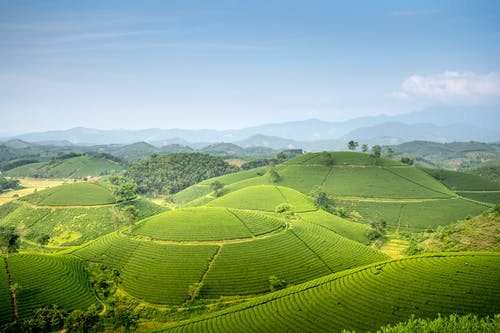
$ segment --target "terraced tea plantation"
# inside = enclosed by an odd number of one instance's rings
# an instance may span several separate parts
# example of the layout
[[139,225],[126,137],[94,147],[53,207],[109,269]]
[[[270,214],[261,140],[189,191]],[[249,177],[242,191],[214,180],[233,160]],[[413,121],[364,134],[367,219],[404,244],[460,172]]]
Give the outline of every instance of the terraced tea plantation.
[[221,208],[216,207],[212,208],[188,208],[169,211],[152,217],[139,223],[134,229],[133,234],[148,237],[159,240],[182,241],[211,241],[231,239],[249,238],[272,232],[284,228],[284,221],[280,219],[257,212],[235,209]]
[[104,234],[114,231],[117,227],[114,215],[124,210],[128,206],[134,206],[137,210],[139,220],[166,210],[166,208],[158,206],[147,200],[142,199],[116,204],[111,192],[104,186],[91,183],[76,183],[56,187],[44,190],[0,206],[0,225],[16,227],[23,234],[26,239],[34,242],[41,234],[50,236],[50,245],[57,246],[66,246],[77,245],[96,238]]
[[10,273],[12,277],[12,283],[18,285],[16,294],[18,312],[21,319],[30,315],[32,310],[49,304],[57,304],[66,310],[85,309],[92,304],[97,304],[97,300],[92,291],[83,264],[78,260],[65,256],[53,256],[38,254],[15,254],[8,257],[1,256],[3,268],[0,272],[0,284],[1,288],[0,297],[0,323],[5,323],[13,319],[13,311],[6,274],[4,261],[7,260]]
[[[217,298],[224,295],[243,295],[269,292],[269,276],[276,276],[288,283],[297,284],[334,272],[386,259],[387,257],[378,251],[343,237],[322,226],[300,221],[286,222],[278,218],[264,215],[258,212],[221,208],[190,208],[164,213],[139,223],[133,234],[141,238],[136,238],[115,233],[105,236],[73,253],[78,257],[90,261],[102,263],[121,270],[124,290],[137,297],[153,303],[180,304],[189,299],[188,290],[191,285],[201,283],[200,295],[204,298]],[[149,240],[156,229],[155,239],[169,240],[166,242]],[[221,227],[214,227],[218,220]]]
[[462,314],[475,313],[481,316],[498,313],[500,294],[500,277],[498,270],[500,263],[500,253],[459,253],[453,254],[417,257],[375,264],[331,275],[271,294],[263,296],[226,310],[177,325],[163,332],[234,332],[243,331],[266,332],[339,332],[345,329],[360,331],[375,330],[381,326],[406,320],[413,314],[418,317],[437,317],[438,312],[444,316],[454,313]]
[[90,206],[112,204],[116,202],[115,198],[109,189],[102,185],[95,183],[79,182],[60,186],[43,190],[24,197],[23,200],[36,205],[43,206]]

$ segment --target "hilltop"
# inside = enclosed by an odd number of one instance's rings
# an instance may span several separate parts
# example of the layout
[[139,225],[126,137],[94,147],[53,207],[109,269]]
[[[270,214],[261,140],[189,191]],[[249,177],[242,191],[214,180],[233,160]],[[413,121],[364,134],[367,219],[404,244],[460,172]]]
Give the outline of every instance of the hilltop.
[[144,218],[165,210],[166,209],[143,199],[139,199],[118,203],[110,188],[101,184],[80,182],[58,186],[35,192],[0,206],[0,226],[14,226],[23,236],[27,246],[35,246],[37,239],[44,234],[50,237],[49,245],[57,247],[62,246],[78,245],[115,230],[128,224],[127,219],[123,212],[129,206],[135,207],[137,214],[137,218]]

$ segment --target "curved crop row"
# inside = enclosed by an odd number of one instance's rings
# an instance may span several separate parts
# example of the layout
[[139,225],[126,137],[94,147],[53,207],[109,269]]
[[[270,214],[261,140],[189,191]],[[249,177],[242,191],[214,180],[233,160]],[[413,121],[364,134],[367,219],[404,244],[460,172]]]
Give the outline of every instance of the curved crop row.
[[115,233],[100,238],[87,246],[74,252],[76,256],[89,261],[98,262],[120,270],[123,289],[132,295],[152,303],[171,304],[182,304],[188,297],[189,286],[199,282],[207,269],[210,261],[216,253],[218,247],[214,245],[187,245],[165,244],[149,241],[137,240]]
[[36,205],[49,206],[80,206],[98,205],[111,204],[115,202],[115,198],[107,188],[99,184],[93,183],[80,182],[78,183],[68,184],[46,189],[27,196],[22,199]]
[[349,221],[340,217],[321,210],[298,214],[303,221],[319,225],[349,239],[354,240],[363,244],[369,244],[370,241],[368,237],[368,233],[370,229],[369,225]]
[[266,185],[261,185],[259,186],[250,186],[225,195],[210,202],[206,205],[214,207],[224,207],[244,209],[268,211],[274,211],[277,206],[283,203],[287,203],[291,206],[291,210],[296,212],[316,210],[311,199],[299,192],[290,188],[280,186]]
[[5,263],[3,255],[0,259],[0,325],[4,323],[12,321],[14,318],[13,310],[10,292],[8,277]]
[[473,313],[480,315],[491,315],[500,311],[500,277],[498,271],[500,264],[500,254],[474,253],[415,257],[376,264],[335,274],[275,293],[260,297],[248,302],[171,328],[166,332],[229,332],[244,331],[267,332],[338,332],[344,329],[361,331],[374,330],[381,326],[406,320],[412,313],[419,317],[436,317],[439,312],[441,315]]
[[292,284],[298,284],[323,275],[369,263],[387,259],[386,256],[377,251],[338,235],[324,228],[303,223],[295,222],[293,228],[285,232],[267,238],[246,242],[225,244],[207,274],[201,292],[202,297],[215,298],[224,295],[231,295],[252,294],[270,291],[269,278],[273,276]]
[[89,283],[87,279],[87,275],[81,262],[74,258],[68,257],[34,254],[15,254],[8,257],[9,268],[12,278],[12,282],[18,284],[17,299],[17,305],[20,318],[28,317],[31,313],[32,309],[44,306],[50,304],[56,304],[67,310],[80,309],[84,309],[96,302]]
[[203,241],[218,240],[253,237],[251,231],[232,213],[224,208],[187,208],[170,211],[154,216],[143,221],[134,228],[133,234],[147,236],[152,238],[161,240],[184,241]]

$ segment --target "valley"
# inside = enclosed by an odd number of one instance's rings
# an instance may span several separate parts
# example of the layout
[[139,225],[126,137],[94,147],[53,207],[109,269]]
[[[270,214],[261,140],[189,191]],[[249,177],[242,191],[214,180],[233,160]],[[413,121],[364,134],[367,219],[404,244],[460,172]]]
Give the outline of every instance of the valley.
[[[498,221],[498,183],[487,178],[463,172],[420,168],[370,154],[353,152],[323,152],[304,154],[269,166],[237,171],[199,154],[181,153],[164,160],[153,157],[122,171],[78,181],[37,179],[27,193],[0,205],[0,226],[5,234],[17,234],[16,247],[4,247],[0,307],[2,325],[27,325],[33,310],[52,303],[70,316],[76,313],[94,320],[104,328],[117,320],[116,311],[123,311],[140,332],[194,332],[211,330],[232,332],[243,328],[259,331],[306,331],[375,330],[382,326],[405,321],[412,315],[422,318],[472,313],[482,316],[498,313],[499,288]],[[158,187],[155,191],[140,195],[124,192],[128,188],[134,191],[149,182],[145,167],[153,168],[170,177],[184,158],[192,163],[211,161],[205,166],[226,174],[186,183],[172,192],[170,187]],[[203,168],[201,164],[188,173],[192,177]],[[135,170],[137,186],[132,186],[131,170]],[[448,247],[438,240],[454,238]],[[485,244],[478,247],[466,247],[467,243]],[[477,233],[474,226],[480,227],[486,234]],[[152,195],[157,198],[154,203],[147,197]],[[172,179],[158,181],[167,185]]]

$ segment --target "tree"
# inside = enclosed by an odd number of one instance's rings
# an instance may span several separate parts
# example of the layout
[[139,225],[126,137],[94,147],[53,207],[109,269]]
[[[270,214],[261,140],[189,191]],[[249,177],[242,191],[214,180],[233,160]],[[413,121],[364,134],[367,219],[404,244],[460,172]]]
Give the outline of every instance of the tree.
[[330,199],[329,199],[327,194],[321,186],[317,186],[311,191],[310,195],[313,197],[315,206],[318,208],[322,208],[326,209],[329,207],[330,203]]
[[49,243],[50,237],[50,236],[46,234],[43,234],[39,236],[36,241],[40,246],[43,250],[43,246],[45,246]]
[[324,165],[325,164],[327,166],[333,166],[335,162],[331,154],[332,153],[326,152],[328,151],[323,151],[320,155],[320,159]]
[[123,214],[129,226],[133,225],[133,224],[136,220],[138,217],[139,213],[136,207],[132,205],[129,205],[123,209]]
[[355,151],[357,148],[359,144],[357,141],[351,140],[348,143],[348,149],[351,150]]
[[372,147],[372,156],[376,158],[380,158],[382,149],[380,145],[376,145]]
[[282,289],[286,287],[287,286],[287,282],[273,275],[274,276],[270,276],[268,280],[269,281],[270,291],[274,291]]
[[281,203],[275,207],[275,212],[278,213],[285,213],[290,211],[291,209],[291,208],[290,204],[286,203]]
[[276,183],[279,181],[280,177],[279,173],[278,173],[274,164],[275,163],[270,163],[268,167],[268,169],[269,179],[270,183]]
[[408,157],[402,157],[400,160],[401,162],[405,164],[412,165],[414,164],[414,160],[412,158]]
[[7,254],[17,252],[20,244],[19,243],[20,236],[13,226],[0,226],[0,247],[3,253]]
[[363,144],[361,148],[363,153],[369,152],[368,151],[368,146],[367,144]]
[[388,158],[392,158],[394,153],[394,152],[393,148],[389,147],[387,150],[387,156]]
[[114,193],[117,202],[119,202],[126,201],[134,199],[137,197],[137,185],[134,183],[130,182],[126,182],[115,188]]
[[111,320],[113,324],[113,327],[115,330],[123,326],[125,333],[133,331],[137,328],[137,323],[139,316],[135,313],[129,309],[125,307],[119,307],[114,309]]
[[222,193],[223,187],[224,189],[224,184],[218,181],[215,181],[210,184],[210,188],[214,194],[215,197],[219,197]]

